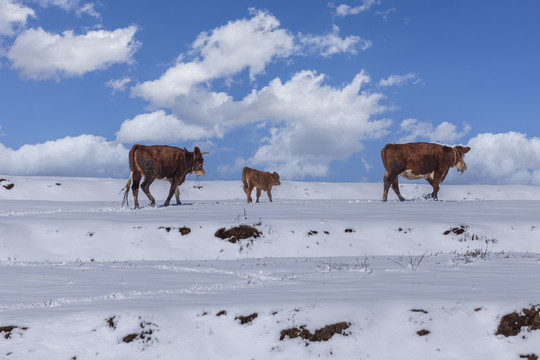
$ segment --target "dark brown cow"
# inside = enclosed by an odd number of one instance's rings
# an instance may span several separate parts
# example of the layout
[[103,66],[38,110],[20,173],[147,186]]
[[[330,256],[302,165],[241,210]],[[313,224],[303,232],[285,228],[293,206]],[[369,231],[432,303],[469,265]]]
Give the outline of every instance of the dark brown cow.
[[251,194],[254,187],[257,189],[257,197],[256,201],[258,204],[261,194],[262,189],[267,192],[270,202],[272,202],[272,198],[271,193],[272,186],[280,185],[280,178],[278,173],[274,172],[272,173],[268,172],[264,172],[246,167],[242,171],[242,181],[244,185],[244,190],[247,196],[247,202],[252,204],[252,199]]
[[459,172],[463,173],[467,168],[463,155],[471,149],[463,146],[450,147],[432,143],[409,143],[407,144],[388,144],[382,149],[381,153],[382,161],[385,167],[384,182],[384,188],[382,201],[386,201],[390,185],[401,201],[405,200],[400,193],[398,183],[398,175],[410,180],[417,179],[425,179],[433,186],[433,193],[428,196],[436,200],[439,189],[439,185],[445,178],[448,172],[451,167],[456,167]]
[[131,171],[130,176],[125,188],[124,201],[127,203],[128,194],[132,179],[133,181],[132,189],[135,204],[135,208],[139,208],[138,195],[139,184],[143,176],[145,178],[140,186],[151,202],[151,206],[155,206],[155,200],[149,191],[149,187],[155,179],[168,180],[171,184],[168,196],[164,204],[167,207],[174,192],[178,205],[180,203],[178,186],[183,183],[187,174],[191,173],[201,176],[205,175],[203,164],[204,160],[202,155],[207,153],[196,147],[192,153],[185,149],[163,145],[146,146],[142,145],[134,145],[129,153],[129,163]]

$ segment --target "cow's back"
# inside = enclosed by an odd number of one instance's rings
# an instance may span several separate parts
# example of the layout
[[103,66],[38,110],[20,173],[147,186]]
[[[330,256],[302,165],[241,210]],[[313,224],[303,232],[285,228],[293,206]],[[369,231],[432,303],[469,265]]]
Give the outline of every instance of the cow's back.
[[398,174],[406,170],[410,170],[417,174],[427,174],[437,169],[442,165],[441,162],[446,163],[447,153],[451,154],[452,150],[451,148],[437,144],[420,142],[419,143],[397,144],[389,144],[385,146],[381,152],[383,164],[387,172]]

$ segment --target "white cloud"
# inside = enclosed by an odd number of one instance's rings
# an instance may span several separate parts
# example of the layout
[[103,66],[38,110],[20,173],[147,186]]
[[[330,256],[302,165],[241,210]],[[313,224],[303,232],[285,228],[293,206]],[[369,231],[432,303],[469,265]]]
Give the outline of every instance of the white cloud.
[[11,61],[14,68],[19,70],[23,76],[32,79],[40,79],[81,76],[88,72],[106,68],[117,63],[128,63],[132,61],[132,56],[140,45],[134,38],[137,27],[132,26],[111,31],[100,30],[96,31],[90,31],[84,35],[76,35],[71,31],[66,31],[61,34],[51,34],[40,28],[27,30],[18,36],[13,45],[9,50],[7,56]]
[[331,33],[322,36],[309,34],[305,35],[301,34],[298,36],[299,42],[307,48],[309,52],[315,51],[325,58],[335,54],[344,53],[349,53],[356,54],[358,49],[365,50],[372,45],[371,41],[365,40],[358,36],[348,36],[342,39],[339,35],[339,29],[335,24]]
[[339,89],[324,84],[325,77],[309,71],[302,71],[284,84],[278,79],[273,80],[270,85],[244,99],[244,103],[252,107],[251,112],[270,119],[280,120],[275,127],[271,127],[269,136],[250,160],[253,164],[278,169],[285,178],[326,175],[331,162],[335,160],[345,160],[354,153],[362,150],[363,146],[360,141],[385,135],[390,124],[389,120],[375,120],[371,118],[387,109],[379,103],[383,98],[382,94],[361,91],[363,86],[371,80],[364,72],[360,73],[348,84]]
[[33,145],[25,145],[17,150],[10,149],[0,143],[0,167],[5,174],[20,175],[44,175],[67,176],[82,176],[101,177],[106,176],[125,177],[128,172],[128,150],[123,145],[106,141],[104,138],[90,135],[82,135],[75,137],[70,137]]
[[462,130],[458,131],[457,126],[447,122],[443,122],[435,127],[431,123],[425,122],[421,122],[415,119],[407,119],[402,121],[400,125],[401,131],[409,134],[399,139],[399,142],[411,142],[420,139],[427,140],[433,142],[448,143],[452,143],[466,135],[470,131],[471,127],[467,124],[464,124]]
[[162,109],[151,113],[138,115],[134,118],[123,122],[119,131],[116,133],[117,141],[126,143],[145,142],[176,142],[182,140],[195,140],[212,137],[221,134],[217,125],[215,131],[211,131],[199,126],[187,124],[173,115],[166,114]]
[[383,87],[392,86],[399,86],[403,85],[409,81],[414,79],[414,84],[421,82],[421,79],[417,78],[418,77],[414,74],[408,73],[410,74],[400,75],[392,75],[385,79],[381,79],[379,82],[379,86]]
[[91,2],[87,3],[83,3],[79,0],[36,0],[42,7],[56,6],[68,12],[73,11],[79,16],[86,14],[93,17],[97,18],[101,18],[101,16],[95,9],[96,3]]
[[466,180],[468,182],[484,184],[521,184],[540,185],[540,138],[536,137],[528,138],[525,134],[513,132],[495,134],[487,133],[479,134],[475,137],[469,140],[467,146],[472,147],[465,159],[468,166]]
[[375,116],[388,109],[380,103],[385,97],[380,93],[367,91],[365,86],[372,81],[364,71],[356,75],[351,82],[340,87],[326,85],[326,76],[312,71],[301,71],[284,80],[276,78],[260,89],[255,88],[239,101],[227,93],[212,91],[212,81],[219,79],[226,80],[248,69],[250,80],[263,71],[269,63],[279,58],[286,59],[294,55],[302,56],[307,49],[316,49],[324,55],[347,52],[351,53],[367,45],[358,37],[341,38],[337,26],[330,34],[322,36],[292,36],[289,31],[280,28],[279,21],[267,12],[251,10],[252,18],[231,22],[210,32],[201,34],[193,44],[189,55],[194,59],[186,61],[184,55],[158,79],[138,84],[132,88],[132,96],[139,96],[149,101],[153,109],[166,108],[171,110],[170,116],[161,110],[125,121],[117,135],[117,141],[133,142],[148,141],[156,142],[218,138],[237,127],[254,124],[269,132],[269,136],[261,140],[261,147],[245,161],[260,167],[280,169],[283,176],[287,178],[324,175],[332,161],[346,159],[363,148],[361,141],[386,135],[391,122],[383,119],[375,120]]
[[183,62],[181,56],[175,66],[168,69],[159,79],[139,84],[132,89],[132,94],[146,99],[157,106],[171,106],[177,97],[189,95],[195,86],[205,82],[235,74],[248,67],[252,81],[256,75],[264,71],[266,65],[276,58],[289,56],[294,48],[294,37],[286,31],[279,28],[279,21],[267,12],[251,10],[253,15],[251,19],[244,19],[231,22],[210,32],[200,34],[193,44],[191,54],[196,58],[190,62]]
[[113,90],[113,94],[117,93],[118,92],[122,92],[126,90],[128,84],[132,81],[130,77],[124,77],[120,79],[112,79],[106,82],[105,85]]
[[36,13],[32,9],[23,5],[19,1],[9,0],[0,0],[0,35],[14,35],[16,27],[24,27],[26,23],[28,17],[34,17]]
[[351,15],[357,15],[363,12],[367,11],[374,5],[379,3],[381,1],[377,0],[364,0],[362,4],[354,7],[352,7],[346,4],[342,4],[336,7],[336,15],[339,16],[343,17]]

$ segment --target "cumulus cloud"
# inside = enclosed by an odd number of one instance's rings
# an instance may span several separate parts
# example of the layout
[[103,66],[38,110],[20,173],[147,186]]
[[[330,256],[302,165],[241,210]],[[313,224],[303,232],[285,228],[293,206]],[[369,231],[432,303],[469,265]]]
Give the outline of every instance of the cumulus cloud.
[[202,127],[194,125],[187,124],[173,115],[166,114],[162,109],[151,113],[138,115],[134,118],[123,122],[119,131],[116,133],[117,141],[126,143],[145,142],[176,142],[182,140],[195,140],[212,137],[220,134],[218,126],[213,133]]
[[110,142],[101,137],[89,135],[81,135],[76,137],[70,137],[33,145],[25,145],[17,150],[12,149],[0,144],[0,167],[5,174],[20,175],[40,175],[101,177],[106,176],[125,177],[129,169],[128,160],[128,150],[123,145]]
[[260,148],[246,159],[236,159],[236,163],[279,169],[281,174],[287,178],[325,175],[332,161],[346,159],[363,148],[361,141],[382,136],[388,132],[391,121],[373,118],[387,109],[382,103],[384,96],[380,93],[372,92],[366,87],[372,81],[364,70],[355,76],[350,83],[336,87],[328,85],[326,75],[310,71],[300,71],[288,79],[275,78],[267,85],[252,91],[238,100],[227,93],[212,91],[212,82],[218,79],[226,80],[248,69],[250,81],[263,72],[270,62],[315,52],[324,57],[340,53],[352,53],[368,47],[370,43],[355,36],[341,37],[336,26],[330,34],[320,36],[300,34],[296,36],[281,28],[278,20],[266,11],[251,10],[251,18],[234,21],[198,36],[187,55],[180,56],[177,63],[162,74],[158,79],[138,84],[132,88],[132,95],[148,100],[153,108],[166,108],[171,110],[171,115],[160,109],[125,121],[117,135],[117,140],[127,142],[157,142],[219,138],[237,127],[255,124],[269,135],[260,140]]
[[264,71],[266,65],[276,58],[289,56],[294,49],[294,36],[285,30],[279,28],[279,22],[275,17],[264,11],[250,10],[253,16],[249,19],[243,19],[231,22],[208,33],[206,32],[201,33],[192,45],[190,55],[194,57],[193,61],[187,62],[183,61],[183,56],[179,57],[178,62],[170,68],[158,79],[139,84],[132,89],[132,95],[144,98],[157,106],[171,106],[178,96],[189,95],[195,86],[205,82],[235,74],[248,68],[251,80],[258,74]]
[[379,86],[383,87],[392,86],[401,86],[410,81],[413,81],[414,84],[421,82],[421,78],[420,80],[415,74],[408,73],[410,74],[400,75],[392,75],[385,79],[381,79],[379,82]]
[[134,38],[137,27],[131,26],[111,31],[100,30],[96,31],[90,31],[83,35],[76,35],[71,31],[66,31],[61,34],[52,34],[40,28],[27,30],[18,36],[7,54],[14,68],[19,70],[24,77],[36,80],[40,79],[81,76],[89,72],[106,68],[117,63],[128,63],[132,61],[132,56],[140,45]]
[[422,122],[415,119],[406,119],[401,122],[400,127],[401,131],[409,134],[398,139],[401,142],[411,142],[419,139],[426,140],[433,142],[448,143],[453,143],[467,134],[472,129],[468,124],[464,124],[462,129],[460,132],[456,125],[446,122],[441,123],[435,127],[430,122]]
[[370,80],[365,72],[358,73],[351,82],[340,88],[324,84],[325,76],[309,71],[304,71],[297,74],[284,84],[278,79],[273,80],[270,85],[244,99],[244,103],[252,107],[252,112],[262,115],[269,119],[280,120],[270,128],[269,135],[250,160],[253,164],[278,169],[285,178],[312,176],[323,176],[327,174],[330,163],[335,160],[344,160],[364,148],[360,141],[372,138],[377,138],[387,134],[391,122],[387,120],[372,120],[374,116],[387,109],[379,102],[384,98],[382,94],[360,91]]
[[337,6],[336,11],[336,15],[338,16],[343,17],[351,15],[357,15],[363,12],[367,11],[374,5],[379,3],[381,1],[377,0],[364,0],[361,5],[360,5],[353,7],[349,6],[351,5],[343,4]]
[[0,0],[0,35],[7,35],[9,36],[15,34],[15,28],[20,27],[24,27],[28,18],[35,16],[35,12],[30,8],[23,5],[18,1],[10,0]]
[[483,184],[521,184],[540,185],[540,138],[536,137],[528,138],[526,134],[513,132],[495,134],[489,133],[480,134],[469,140],[467,146],[472,147],[465,159],[468,166],[466,181]]
[[298,37],[301,44],[306,48],[308,52],[315,52],[324,57],[328,57],[340,53],[347,53],[356,54],[358,49],[365,50],[372,46],[372,41],[362,39],[361,37],[352,35],[342,38],[339,35],[339,28],[335,24],[331,33],[324,35],[300,34]]

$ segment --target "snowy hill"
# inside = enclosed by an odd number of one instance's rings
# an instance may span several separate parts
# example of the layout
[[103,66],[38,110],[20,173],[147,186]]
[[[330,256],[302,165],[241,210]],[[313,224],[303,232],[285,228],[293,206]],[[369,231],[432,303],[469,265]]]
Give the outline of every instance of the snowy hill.
[[[319,183],[286,181],[273,189],[274,204],[263,194],[260,204],[247,204],[240,181],[187,181],[180,188],[183,205],[151,208],[141,191],[141,210],[121,207],[124,179],[23,177],[3,175],[0,184],[0,274],[4,285],[0,291],[0,358],[13,359],[53,358],[102,359],[263,359],[319,358],[338,359],[519,359],[519,355],[539,355],[540,331],[524,327],[519,336],[496,335],[504,315],[540,304],[540,187],[528,186],[441,185],[438,202],[423,199],[430,186],[407,182],[401,185],[403,196],[413,201],[398,202],[392,192],[387,203],[380,202],[383,184],[343,183]],[[218,229],[237,230],[242,225],[258,231],[246,239],[219,238]],[[155,182],[150,189],[160,204],[168,192],[168,182]]]

